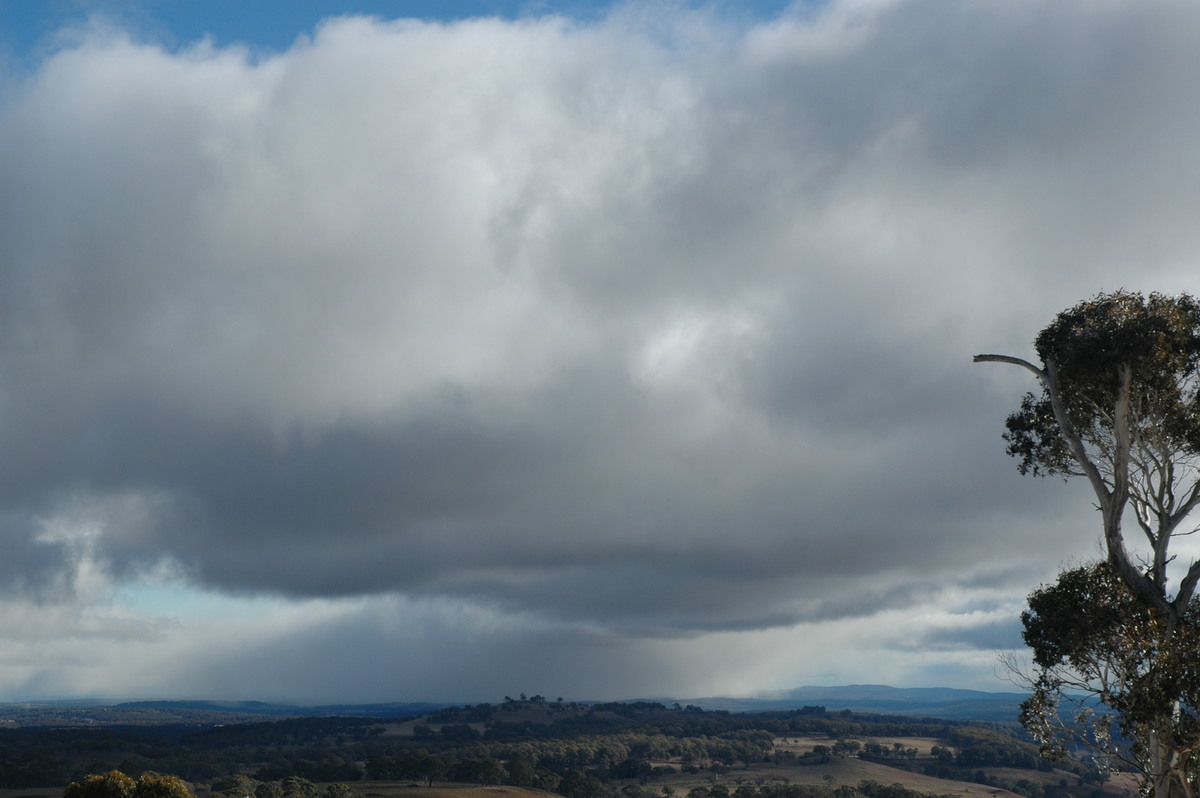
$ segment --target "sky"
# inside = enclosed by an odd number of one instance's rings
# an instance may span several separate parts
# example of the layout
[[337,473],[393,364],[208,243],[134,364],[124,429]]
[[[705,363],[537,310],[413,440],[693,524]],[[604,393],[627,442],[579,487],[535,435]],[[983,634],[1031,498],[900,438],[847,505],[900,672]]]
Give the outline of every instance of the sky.
[[1200,109],[1192,79],[1200,70],[1200,7],[1187,0],[826,0],[822,3],[264,2],[153,0],[0,1],[0,690],[0,701],[74,697],[255,699],[299,702],[494,701],[523,692],[577,700],[748,695],[802,685],[874,683],[1011,691],[996,653],[1019,648],[1024,597],[1065,565],[1097,556],[1100,528],[1085,485],[1020,477],[1001,440],[1004,418],[1033,386],[1022,369],[970,361],[980,351],[1032,357],[1031,340],[1055,313],[1103,290],[1200,292]]

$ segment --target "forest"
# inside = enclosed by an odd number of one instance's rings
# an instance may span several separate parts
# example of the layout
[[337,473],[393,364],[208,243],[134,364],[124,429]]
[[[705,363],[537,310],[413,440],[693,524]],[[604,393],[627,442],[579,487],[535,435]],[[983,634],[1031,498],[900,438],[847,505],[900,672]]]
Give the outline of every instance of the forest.
[[[223,794],[235,798],[347,798],[374,794],[375,785],[500,785],[576,798],[849,798],[911,798],[918,795],[963,795],[966,783],[1034,798],[1062,795],[1120,795],[1105,774],[1078,760],[1047,763],[1017,724],[956,721],[829,711],[819,706],[776,712],[735,713],[651,702],[585,704],[523,697],[498,703],[449,707],[416,717],[298,717],[222,724],[209,715],[204,721],[0,729],[0,788],[63,788],[94,773],[169,774],[183,779],[196,794]],[[919,790],[905,785],[920,778]]]

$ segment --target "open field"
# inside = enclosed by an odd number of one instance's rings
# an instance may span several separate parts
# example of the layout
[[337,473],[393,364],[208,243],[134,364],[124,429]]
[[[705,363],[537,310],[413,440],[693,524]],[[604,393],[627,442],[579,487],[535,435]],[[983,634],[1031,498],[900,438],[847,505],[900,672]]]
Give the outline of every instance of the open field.
[[[921,757],[931,756],[931,748],[946,745],[931,737],[864,736],[853,738],[863,744],[877,743],[890,750],[896,743],[905,749],[915,748]],[[814,737],[790,735],[774,739],[774,745],[777,750],[790,751],[799,755],[811,752],[817,745],[830,746],[834,741],[827,736]]]
[[541,791],[509,786],[437,785],[430,787],[414,785],[408,782],[366,782],[354,785],[365,798],[545,798],[554,794]]
[[[851,758],[817,765],[794,767],[753,766],[748,769],[731,771],[719,780],[733,791],[740,782],[754,783],[761,778],[766,784],[770,782],[837,787],[842,786],[853,786],[864,780],[868,780],[890,785],[899,784],[906,788],[932,795],[981,796],[1016,796],[1012,793],[978,784],[934,778],[872,762]],[[670,785],[679,796],[696,786],[711,786],[711,779],[682,775],[656,781],[655,785]]]

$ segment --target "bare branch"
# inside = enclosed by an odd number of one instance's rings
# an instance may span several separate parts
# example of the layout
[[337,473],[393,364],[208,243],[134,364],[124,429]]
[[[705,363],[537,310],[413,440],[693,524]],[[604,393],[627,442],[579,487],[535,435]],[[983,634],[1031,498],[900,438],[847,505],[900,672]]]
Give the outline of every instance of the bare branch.
[[1020,366],[1028,370],[1044,382],[1047,378],[1046,371],[1023,359],[1011,356],[995,354],[978,354],[973,357],[973,362],[996,362],[1007,363]]

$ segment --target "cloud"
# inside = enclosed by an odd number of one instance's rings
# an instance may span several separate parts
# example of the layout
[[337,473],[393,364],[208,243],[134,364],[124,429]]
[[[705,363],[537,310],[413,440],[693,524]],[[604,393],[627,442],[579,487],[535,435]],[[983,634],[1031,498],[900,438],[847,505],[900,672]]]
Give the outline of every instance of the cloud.
[[[1021,351],[1054,312],[1101,289],[1194,290],[1194,143],[1200,124],[1183,77],[1194,72],[1197,11],[1184,3],[1037,4],[844,1],[751,26],[676,7],[651,13],[630,5],[588,24],[552,17],[437,24],[341,16],[277,56],[203,44],[172,52],[112,29],[92,29],[7,86],[0,115],[0,527],[4,600],[70,607],[82,596],[169,575],[201,591],[341,609],[307,623],[288,615],[287,642],[201,658],[188,683],[241,664],[264,674],[277,654],[400,635],[373,602],[401,601],[417,629],[448,609],[520,621],[508,642],[457,624],[438,642],[460,662],[551,662],[595,677],[657,672],[684,680],[678,652],[706,650],[723,634],[777,642],[784,631],[873,623],[983,585],[1019,596],[1096,538],[1085,492],[1020,479],[1003,456],[1000,423],[1026,386],[1022,375],[970,364],[976,351]],[[997,637],[976,626],[954,638],[976,654]],[[167,634],[152,612],[131,622],[149,636]],[[442,676],[479,681],[478,667],[454,671],[432,655]],[[395,643],[372,642],[375,662],[396,657]],[[604,670],[584,665],[599,646]],[[343,667],[332,653],[315,670]]]

